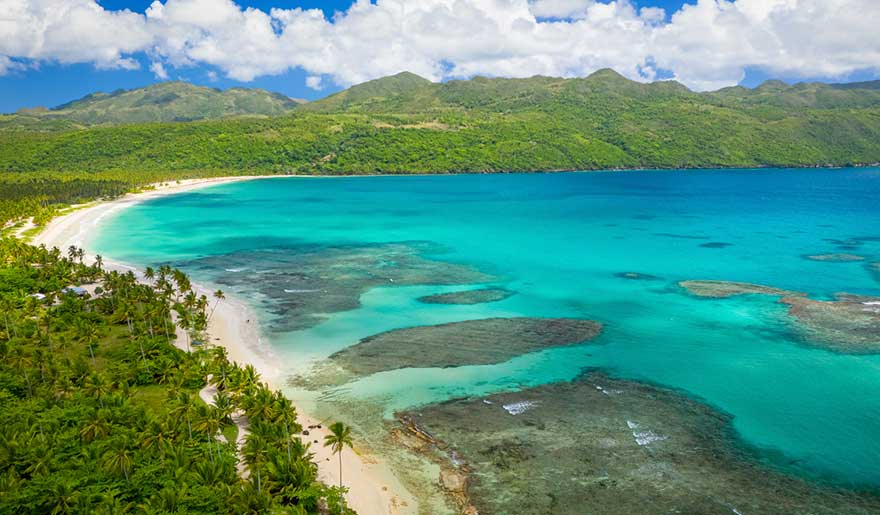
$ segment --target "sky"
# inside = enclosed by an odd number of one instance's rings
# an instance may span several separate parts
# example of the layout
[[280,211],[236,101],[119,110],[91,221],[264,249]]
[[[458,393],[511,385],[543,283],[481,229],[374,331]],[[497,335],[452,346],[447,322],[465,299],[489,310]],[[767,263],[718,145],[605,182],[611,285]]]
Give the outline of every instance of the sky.
[[606,66],[640,82],[673,78],[700,92],[738,84],[752,87],[766,80],[843,82],[880,79],[880,0],[260,0],[0,0],[0,112],[11,112],[23,107],[55,106],[93,92],[135,88],[166,80],[181,80],[214,87],[259,87],[299,98],[316,99],[360,82],[408,70],[435,81],[469,78],[474,76],[525,77],[536,75],[582,77]]

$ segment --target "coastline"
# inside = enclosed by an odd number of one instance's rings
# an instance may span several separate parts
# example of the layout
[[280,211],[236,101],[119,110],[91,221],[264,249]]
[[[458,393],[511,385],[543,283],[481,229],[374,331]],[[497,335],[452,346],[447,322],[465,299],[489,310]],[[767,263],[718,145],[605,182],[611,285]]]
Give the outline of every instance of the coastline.
[[[116,199],[104,201],[100,200],[72,207],[70,211],[54,218],[28,241],[32,244],[58,248],[63,251],[72,244],[87,251],[87,259],[94,259],[94,255],[84,244],[88,236],[105,216],[148,200],[163,196],[191,191],[209,186],[256,179],[286,177],[273,175],[269,176],[243,176],[186,180],[153,185],[151,189],[129,194]],[[361,455],[356,447],[353,452],[349,449],[342,454],[344,483],[349,490],[346,496],[350,507],[360,515],[404,515],[418,512],[415,497],[408,492],[386,463],[374,456]],[[262,343],[257,318],[244,302],[228,294],[226,299],[218,304],[208,328],[212,344],[225,347],[230,361],[253,365],[272,389],[284,391],[284,378],[270,347]],[[338,460],[323,444],[324,437],[328,432],[325,426],[317,428],[322,422],[304,413],[297,407],[298,421],[309,433],[308,437],[321,480],[330,485],[339,484]],[[105,257],[106,268],[138,272],[135,268]],[[211,289],[194,283],[196,292],[211,297]]]

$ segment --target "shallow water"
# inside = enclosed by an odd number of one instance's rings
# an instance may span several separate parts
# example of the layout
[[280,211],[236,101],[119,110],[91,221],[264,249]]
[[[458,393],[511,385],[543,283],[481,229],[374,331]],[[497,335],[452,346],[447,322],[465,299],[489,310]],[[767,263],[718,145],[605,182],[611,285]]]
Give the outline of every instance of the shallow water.
[[[690,278],[749,282],[804,292],[820,300],[841,292],[880,296],[880,282],[870,263],[880,262],[880,169],[844,170],[674,171],[401,177],[273,179],[228,184],[146,202],[104,220],[92,247],[108,257],[141,265],[170,262],[249,301],[269,321],[284,322],[288,312],[278,306],[296,305],[307,311],[310,297],[336,287],[334,263],[343,248],[375,248],[377,244],[398,243],[413,248],[431,262],[462,265],[493,276],[485,284],[462,286],[393,283],[387,271],[399,265],[393,258],[374,260],[357,308],[338,311],[323,304],[317,319],[305,325],[270,323],[268,337],[292,374],[307,373],[311,363],[373,334],[397,328],[481,318],[527,316],[587,318],[604,323],[604,333],[593,343],[545,350],[498,364],[438,369],[406,369],[377,373],[333,392],[333,398],[369,400],[380,404],[385,413],[460,396],[477,395],[576,378],[585,367],[600,367],[615,376],[660,384],[680,390],[732,415],[735,432],[768,462],[792,472],[844,484],[880,486],[880,356],[837,354],[799,341],[783,306],[764,295],[705,300],[687,295],[676,283]],[[503,301],[469,305],[427,304],[419,297],[487,285],[517,292]],[[299,265],[294,261],[270,259],[265,255],[302,253],[308,247],[323,257],[309,262],[308,284],[319,283],[317,288],[290,287]],[[861,255],[866,261],[815,261],[805,256],[837,253]],[[251,273],[243,282],[230,276]],[[243,268],[240,255],[252,256]]]

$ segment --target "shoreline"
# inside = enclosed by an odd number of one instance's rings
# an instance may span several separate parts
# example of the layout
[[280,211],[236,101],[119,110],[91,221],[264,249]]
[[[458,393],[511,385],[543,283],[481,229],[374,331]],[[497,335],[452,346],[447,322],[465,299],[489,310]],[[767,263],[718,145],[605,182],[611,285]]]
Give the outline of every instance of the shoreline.
[[[304,177],[271,175],[267,176],[240,176],[186,180],[152,185],[152,188],[110,200],[99,200],[71,207],[70,211],[54,218],[27,242],[34,245],[59,248],[63,252],[71,245],[85,249],[88,260],[94,260],[94,255],[83,243],[104,217],[142,202],[167,195],[187,192],[215,185],[267,178]],[[210,344],[225,347],[230,361],[253,365],[271,389],[284,391],[284,377],[271,348],[262,342],[258,319],[250,308],[238,298],[228,295],[217,306],[208,328]],[[417,503],[414,496],[405,488],[386,463],[376,456],[362,456],[356,448],[342,454],[344,485],[350,490],[346,496],[350,507],[360,515],[403,515],[417,512]],[[318,465],[319,479],[329,485],[338,485],[338,460],[323,444],[323,438],[328,432],[321,422],[297,407],[298,421],[309,435],[302,438],[310,443],[314,462]],[[127,271],[132,270],[140,277],[139,269],[105,257],[106,268]],[[193,283],[196,292],[211,297],[212,290],[198,283]]]

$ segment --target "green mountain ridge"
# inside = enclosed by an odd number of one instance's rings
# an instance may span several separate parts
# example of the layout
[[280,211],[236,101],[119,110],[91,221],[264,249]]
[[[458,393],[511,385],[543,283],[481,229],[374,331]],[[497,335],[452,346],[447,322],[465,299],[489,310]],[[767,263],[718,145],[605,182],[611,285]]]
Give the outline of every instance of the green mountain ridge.
[[276,93],[258,89],[232,88],[223,91],[176,81],[160,83],[132,90],[118,90],[111,93],[97,92],[50,109],[41,108],[20,110],[17,115],[24,124],[35,121],[25,118],[35,118],[39,121],[54,122],[68,122],[87,125],[156,122],[189,121],[238,116],[277,116],[295,108],[301,102]]
[[631,80],[610,69],[602,69],[584,78],[559,78],[539,76],[523,79],[475,77],[469,80],[454,80],[444,83],[434,83],[408,72],[364,83],[300,107],[311,112],[326,112],[418,113],[452,109],[483,109],[507,111],[547,107],[554,104],[588,103],[603,95],[616,99],[644,99],[657,100],[676,98],[711,104],[743,107],[768,105],[780,107],[831,108],[858,108],[880,106],[880,81],[846,84],[802,83],[791,85],[772,79],[752,89],[738,86],[713,92],[697,93],[678,82],[669,80],[644,83]]
[[[880,164],[880,82],[845,85],[806,83],[791,85],[772,80],[754,89],[735,87],[707,93],[693,92],[675,81],[634,82],[611,70],[601,70],[585,78],[534,77],[525,79],[477,78],[434,83],[409,72],[371,81],[301,106],[275,94],[240,89],[222,92],[181,83],[166,83],[131,91],[90,96],[50,111],[0,117],[0,175],[66,174],[72,177],[103,172],[127,181],[123,176],[172,178],[224,174],[383,174],[583,170],[602,169],[805,167]],[[137,114],[154,123],[113,123],[107,120],[132,119]],[[174,119],[205,118],[197,121],[168,121],[168,113],[176,112]]]

